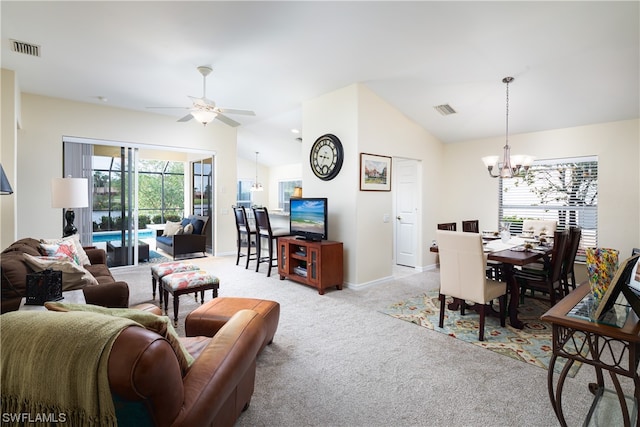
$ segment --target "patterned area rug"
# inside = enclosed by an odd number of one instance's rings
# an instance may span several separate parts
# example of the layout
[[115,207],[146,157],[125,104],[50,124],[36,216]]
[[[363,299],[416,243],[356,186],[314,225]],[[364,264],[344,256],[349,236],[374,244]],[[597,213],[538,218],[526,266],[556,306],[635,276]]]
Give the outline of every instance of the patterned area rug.
[[[525,298],[525,304],[519,306],[519,319],[524,322],[524,329],[520,330],[511,327],[507,318],[506,327],[501,327],[499,317],[487,316],[485,322],[485,341],[478,341],[479,316],[474,310],[466,310],[465,315],[461,316],[459,311],[446,310],[443,328],[438,328],[440,307],[437,291],[432,291],[392,305],[381,312],[390,316],[448,335],[452,337],[547,370],[552,353],[552,328],[550,324],[539,319],[549,308],[549,304],[542,301],[530,298]],[[555,370],[559,373],[565,363],[564,359],[560,358],[556,361]],[[570,371],[569,376],[574,377],[581,365],[575,362]]]

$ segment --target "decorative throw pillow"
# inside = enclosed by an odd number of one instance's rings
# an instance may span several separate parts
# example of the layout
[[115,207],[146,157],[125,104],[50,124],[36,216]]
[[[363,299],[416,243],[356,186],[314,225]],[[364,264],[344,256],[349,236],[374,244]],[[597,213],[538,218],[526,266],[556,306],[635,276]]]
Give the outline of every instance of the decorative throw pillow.
[[74,243],[71,241],[60,241],[62,242],[51,244],[43,243],[39,244],[47,256],[54,257],[66,256],[72,261],[78,265],[80,265],[80,261],[79,256]]
[[196,217],[192,218],[191,223],[192,224],[194,228],[193,230],[193,234],[201,235],[204,227],[204,221],[196,218],[194,218]]
[[183,234],[192,234],[194,230],[194,228],[192,224],[190,223],[184,227]]
[[91,262],[82,245],[78,234],[74,234],[74,235],[62,238],[63,239],[41,239],[40,242],[46,244],[59,244],[64,241],[69,241],[73,242],[76,251],[78,256],[79,261],[79,265],[91,265]]
[[188,352],[181,342],[170,320],[167,316],[159,316],[152,313],[141,310],[120,308],[109,308],[88,304],[58,303],[60,302],[46,302],[45,307],[51,311],[86,311],[130,319],[138,323],[145,328],[158,334],[167,340],[172,347],[175,353],[184,376],[188,369],[195,360]]
[[66,256],[40,257],[36,257],[25,253],[23,254],[24,260],[34,271],[38,272],[50,268],[54,270],[62,272],[62,290],[65,291],[80,289],[88,285],[98,285],[97,280],[83,267],[73,262]]
[[181,224],[182,223],[176,222],[167,221],[167,222],[164,229],[163,236],[171,236],[176,235],[183,234],[183,228]]

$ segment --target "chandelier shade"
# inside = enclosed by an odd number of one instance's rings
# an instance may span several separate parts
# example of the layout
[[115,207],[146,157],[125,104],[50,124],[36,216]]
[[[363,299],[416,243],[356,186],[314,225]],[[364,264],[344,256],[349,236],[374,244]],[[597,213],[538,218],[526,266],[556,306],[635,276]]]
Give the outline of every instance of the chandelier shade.
[[506,84],[506,131],[505,144],[503,148],[502,162],[500,163],[500,156],[486,156],[481,158],[491,177],[511,178],[517,175],[522,171],[527,172],[534,160],[534,157],[526,155],[517,155],[511,156],[509,142],[509,84],[515,79],[512,77],[506,77],[501,81]]

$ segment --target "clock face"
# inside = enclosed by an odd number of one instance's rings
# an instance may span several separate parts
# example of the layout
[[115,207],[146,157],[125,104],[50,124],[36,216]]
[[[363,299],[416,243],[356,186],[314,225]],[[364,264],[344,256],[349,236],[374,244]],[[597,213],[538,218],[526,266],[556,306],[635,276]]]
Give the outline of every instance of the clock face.
[[331,180],[338,174],[342,166],[344,154],[342,145],[339,139],[335,135],[327,134],[318,138],[314,143],[311,149],[310,156],[310,165],[312,170],[317,177],[323,180]]

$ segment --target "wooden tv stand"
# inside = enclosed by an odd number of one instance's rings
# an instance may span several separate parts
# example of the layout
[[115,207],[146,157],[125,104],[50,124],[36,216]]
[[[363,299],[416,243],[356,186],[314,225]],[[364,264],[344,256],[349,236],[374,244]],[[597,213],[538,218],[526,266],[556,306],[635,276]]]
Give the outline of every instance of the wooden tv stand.
[[320,295],[324,294],[325,289],[335,286],[338,290],[342,290],[343,278],[343,243],[332,241],[309,241],[290,236],[278,238],[278,272],[281,280],[288,279],[317,288]]

